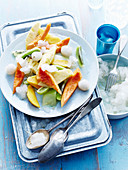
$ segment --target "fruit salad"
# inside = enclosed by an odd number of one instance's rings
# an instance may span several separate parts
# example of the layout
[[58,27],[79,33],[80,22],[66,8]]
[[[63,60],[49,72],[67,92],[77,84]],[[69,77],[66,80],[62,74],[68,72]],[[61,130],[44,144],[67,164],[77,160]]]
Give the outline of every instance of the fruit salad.
[[[10,75],[14,74],[14,80],[12,92],[14,94],[16,93],[22,100],[28,98],[31,104],[38,108],[41,107],[37,99],[37,95],[42,95],[42,101],[43,105],[47,105],[54,106],[57,104],[57,100],[61,102],[61,108],[65,105],[69,99],[73,94],[77,87],[82,90],[85,91],[89,89],[89,83],[82,78],[82,75],[79,67],[83,67],[82,52],[82,47],[76,47],[76,56],[72,56],[73,49],[70,45],[70,36],[64,39],[60,39],[59,37],[54,36],[49,33],[52,24],[48,24],[44,30],[40,27],[40,23],[36,23],[29,31],[25,41],[26,46],[26,50],[19,50],[12,52],[16,60],[17,64],[16,66],[13,64],[9,64],[6,68],[6,73]],[[74,69],[76,71],[71,71]]]

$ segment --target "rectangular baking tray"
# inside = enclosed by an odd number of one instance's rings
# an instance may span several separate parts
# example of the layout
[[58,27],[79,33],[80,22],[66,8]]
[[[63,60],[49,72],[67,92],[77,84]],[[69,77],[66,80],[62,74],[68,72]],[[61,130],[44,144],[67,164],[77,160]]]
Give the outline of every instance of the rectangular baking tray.
[[[69,137],[64,146],[64,151],[57,156],[58,157],[91,149],[105,145],[109,143],[112,137],[112,132],[110,124],[107,116],[105,112],[103,102],[98,107],[93,110],[90,114],[86,116],[75,125],[73,127],[69,132]],[[14,106],[9,105],[13,128],[16,141],[17,150],[19,156],[23,161],[31,163],[39,161],[37,158],[41,148],[33,150],[27,149],[25,144],[28,137],[32,132],[43,127],[44,128],[48,129],[65,117],[65,116],[54,118],[47,119],[39,118],[32,117],[22,113],[13,107]],[[14,23],[10,23],[3,25],[0,29],[0,49],[2,53],[11,42],[26,32],[28,32],[32,25],[36,22],[40,22],[42,27],[46,27],[47,23],[51,23],[53,27],[58,27],[64,29],[66,29],[78,34],[81,34],[77,20],[70,14],[64,12],[59,14],[43,18],[34,19],[26,21],[22,21]],[[93,98],[100,97],[99,92],[97,86],[93,93]],[[63,127],[67,122],[65,122],[59,126]]]

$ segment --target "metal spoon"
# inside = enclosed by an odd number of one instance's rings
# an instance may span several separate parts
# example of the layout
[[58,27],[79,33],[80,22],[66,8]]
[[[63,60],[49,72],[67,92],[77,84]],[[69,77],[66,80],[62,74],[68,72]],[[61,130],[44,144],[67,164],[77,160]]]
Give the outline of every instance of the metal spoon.
[[73,123],[69,126],[66,125],[64,128],[59,128],[56,130],[55,131],[52,135],[49,142],[45,145],[39,154],[38,159],[38,161],[42,163],[46,162],[50,160],[56,156],[62,151],[64,146],[64,142],[67,140],[68,136],[68,132],[71,127],[82,118],[89,113],[96,107],[99,105],[102,99],[101,98],[97,98],[95,99],[86,106],[78,116]]
[[90,101],[92,99],[93,95],[91,95],[80,107],[77,111],[77,112],[74,113],[74,112],[66,117],[56,124],[51,128],[47,130],[45,129],[40,129],[32,133],[28,138],[26,142],[26,144],[27,148],[31,149],[35,149],[45,145],[49,140],[50,132],[59,125],[68,119],[70,118],[72,119],[68,122],[67,127],[74,118],[80,111],[83,107],[87,106],[87,105]]

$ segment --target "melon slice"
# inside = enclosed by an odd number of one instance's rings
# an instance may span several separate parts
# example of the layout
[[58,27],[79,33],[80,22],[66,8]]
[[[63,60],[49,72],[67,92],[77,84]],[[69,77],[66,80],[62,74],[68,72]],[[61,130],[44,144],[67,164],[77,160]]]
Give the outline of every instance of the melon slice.
[[68,60],[64,60],[54,59],[52,63],[54,65],[58,65],[63,67],[67,67],[70,68],[70,62]]
[[40,67],[39,69],[37,77],[37,80],[39,80],[46,84],[47,85],[51,88],[55,89],[59,94],[62,94],[60,89],[57,83],[51,73],[46,70],[44,72]]
[[48,52],[43,55],[38,67],[38,68],[41,67],[42,64],[51,64],[54,59],[55,54],[56,52],[56,48],[57,48],[55,44]]
[[74,72],[73,76],[70,77],[64,89],[64,91],[62,95],[61,102],[61,107],[63,107],[67,102],[72,95],[76,89],[78,85],[78,82],[81,80],[82,76],[82,75],[79,68],[77,68]]
[[36,37],[38,35],[38,31],[40,27],[40,23],[35,23],[37,24],[33,25],[28,34],[26,38],[25,44],[26,42],[26,47],[27,49],[27,45],[33,41]]
[[59,70],[51,73],[55,80],[56,80],[57,84],[61,83],[62,82],[73,75],[73,72],[69,69],[62,69],[64,70]]

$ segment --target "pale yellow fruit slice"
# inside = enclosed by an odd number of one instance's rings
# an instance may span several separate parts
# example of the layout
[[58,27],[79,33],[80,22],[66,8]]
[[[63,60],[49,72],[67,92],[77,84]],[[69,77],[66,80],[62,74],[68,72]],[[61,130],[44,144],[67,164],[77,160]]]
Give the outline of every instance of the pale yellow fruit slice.
[[28,99],[33,106],[34,104],[34,106],[39,108],[40,106],[37,99],[34,88],[30,85],[29,84],[27,91],[27,95]]
[[55,44],[50,50],[43,55],[41,61],[39,63],[39,67],[37,68],[40,68],[42,64],[51,64],[53,62],[56,51],[56,47],[57,48]]
[[[50,34],[48,34],[45,39],[46,42],[47,40],[49,44],[55,44],[61,41],[62,40],[58,37],[54,36]],[[45,31],[41,28],[39,28],[38,33],[39,34],[43,33]]]
[[27,82],[34,87],[38,89],[38,88],[43,87],[49,87],[47,85],[40,81],[38,83],[37,79],[37,76],[35,75],[33,76],[31,76],[27,78]]
[[52,63],[53,65],[57,65],[65,67],[70,68],[70,64],[68,60],[66,60],[54,59]]
[[34,87],[38,89],[42,86],[37,85],[39,84],[38,83],[36,76],[31,76],[27,78],[27,82]]
[[58,84],[65,80],[73,75],[73,72],[69,69],[62,69],[64,70],[59,70],[55,72],[53,72],[51,73],[55,80],[56,80],[57,84]]
[[36,24],[32,26],[32,27],[28,33],[27,38],[26,36],[26,41],[25,42],[27,48],[27,45],[31,43],[36,37],[38,35],[38,31],[40,27],[40,23],[34,23]]

